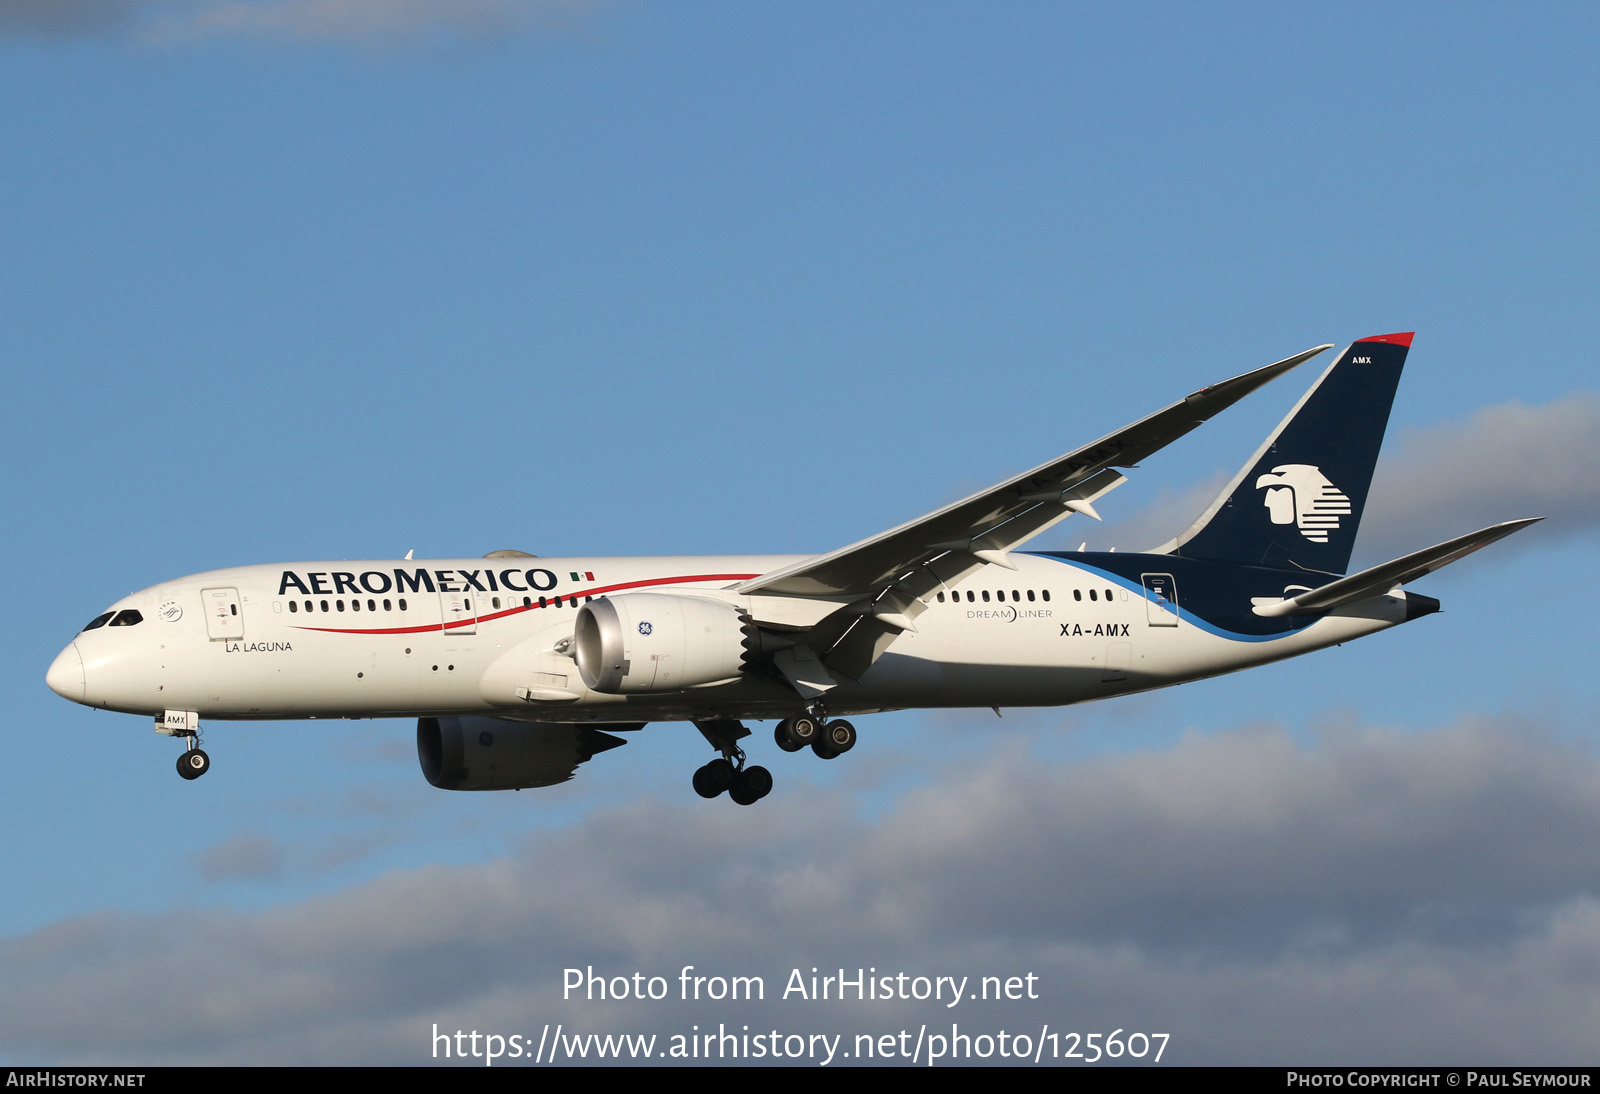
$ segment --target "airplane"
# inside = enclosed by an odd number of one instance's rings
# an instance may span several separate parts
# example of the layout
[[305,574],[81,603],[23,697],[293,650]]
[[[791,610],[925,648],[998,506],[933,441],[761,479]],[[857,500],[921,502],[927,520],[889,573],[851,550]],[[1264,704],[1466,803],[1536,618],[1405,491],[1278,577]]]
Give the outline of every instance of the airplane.
[[856,744],[851,717],[895,709],[1067,705],[1212,677],[1335,645],[1439,611],[1438,600],[1401,587],[1543,518],[1509,520],[1346,576],[1349,559],[1412,332],[1364,338],[1346,348],[1195,522],[1177,537],[1144,553],[1021,551],[1019,547],[1074,514],[1100,519],[1095,506],[1133,467],[1277,376],[1334,347],[1325,344],[1206,388],[1083,447],[913,521],[820,556],[545,558],[503,549],[475,559],[297,562],[217,570],[154,585],[116,602],[89,622],[49,666],[46,684],[63,697],[90,707],[154,717],[155,731],[184,741],[177,771],[191,781],[211,768],[201,742],[201,721],[415,717],[421,773],[435,787],[452,790],[522,789],[566,782],[586,762],[652,721],[691,721],[718,755],[693,773],[695,792],[749,806],[772,791],[771,772],[746,760],[744,720],[775,720],[775,746],[832,760]]

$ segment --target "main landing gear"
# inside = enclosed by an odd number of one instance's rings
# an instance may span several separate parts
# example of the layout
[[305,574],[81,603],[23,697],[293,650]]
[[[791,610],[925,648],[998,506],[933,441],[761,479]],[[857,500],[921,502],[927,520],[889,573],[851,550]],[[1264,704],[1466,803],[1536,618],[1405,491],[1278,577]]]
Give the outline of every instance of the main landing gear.
[[707,720],[694,723],[712,746],[723,753],[722,757],[713,760],[695,771],[693,778],[694,789],[703,798],[714,798],[726,791],[731,800],[740,805],[750,805],[771,793],[773,782],[770,771],[758,765],[745,767],[746,755],[736,742],[750,732],[736,720]]
[[779,722],[774,731],[775,741],[779,748],[787,752],[794,752],[809,746],[819,758],[832,759],[854,748],[857,738],[856,730],[850,722],[841,719],[827,720],[808,714],[790,717]]
[[[721,719],[694,722],[710,744],[723,754],[695,771],[693,781],[694,790],[703,798],[714,798],[725,792],[737,804],[750,805],[769,794],[774,784],[770,772],[762,766],[745,766],[746,754],[737,742],[751,732],[737,720]],[[821,713],[807,713],[787,718],[777,724],[774,735],[778,747],[787,752],[795,752],[809,746],[819,758],[832,759],[850,750],[856,744],[857,734],[852,724],[842,719],[826,720]]]

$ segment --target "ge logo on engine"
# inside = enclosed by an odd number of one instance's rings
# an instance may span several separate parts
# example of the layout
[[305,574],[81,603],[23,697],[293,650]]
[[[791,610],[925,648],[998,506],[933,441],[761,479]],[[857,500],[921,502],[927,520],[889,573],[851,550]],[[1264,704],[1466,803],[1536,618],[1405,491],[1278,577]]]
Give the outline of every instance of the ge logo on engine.
[[651,623],[647,621],[641,621],[638,625],[638,631],[641,635],[648,636],[652,633],[653,628]]

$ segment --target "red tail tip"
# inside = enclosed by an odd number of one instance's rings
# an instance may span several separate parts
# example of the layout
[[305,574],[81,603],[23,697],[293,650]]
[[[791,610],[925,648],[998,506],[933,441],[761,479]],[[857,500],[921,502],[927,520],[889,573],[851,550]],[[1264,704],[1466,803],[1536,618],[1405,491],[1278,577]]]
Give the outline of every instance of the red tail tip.
[[1374,342],[1394,344],[1410,347],[1414,336],[1414,332],[1406,332],[1367,337],[1357,341],[1364,342]]

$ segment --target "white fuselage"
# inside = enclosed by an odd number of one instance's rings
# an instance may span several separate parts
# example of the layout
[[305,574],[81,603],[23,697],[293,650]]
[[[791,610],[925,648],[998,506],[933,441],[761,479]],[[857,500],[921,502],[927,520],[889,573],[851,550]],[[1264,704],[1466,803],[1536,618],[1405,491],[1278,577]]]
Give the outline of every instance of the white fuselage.
[[[487,715],[531,721],[620,723],[695,718],[782,718],[805,705],[777,675],[755,674],[711,686],[636,694],[602,694],[585,686],[570,653],[575,617],[585,600],[645,591],[718,600],[776,627],[808,628],[844,602],[825,599],[736,595],[733,585],[797,561],[800,556],[706,556],[581,559],[516,558],[287,563],[213,571],[150,587],[117,602],[111,622],[81,632],[50,667],[50,687],[84,705],[160,717],[164,711],[189,711],[210,719]],[[1017,554],[1015,570],[989,566],[938,595],[858,681],[840,680],[825,698],[830,715],[900,708],[1061,705],[1182,682],[1269,662],[1364,635],[1404,621],[1404,594],[1379,597],[1272,637],[1229,635],[1155,601],[1140,582],[1056,557]],[[126,609],[139,613],[137,623],[117,622]],[[1140,560],[1159,572],[1162,555]]]

